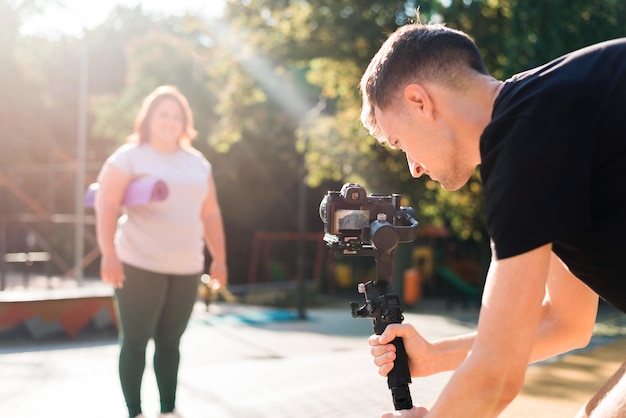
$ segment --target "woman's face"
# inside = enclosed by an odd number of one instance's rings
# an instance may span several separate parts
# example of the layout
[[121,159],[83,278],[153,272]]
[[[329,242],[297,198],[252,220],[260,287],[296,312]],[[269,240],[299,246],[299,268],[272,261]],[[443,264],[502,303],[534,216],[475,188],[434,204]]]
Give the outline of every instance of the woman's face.
[[182,110],[180,105],[175,99],[165,99],[156,105],[149,124],[150,138],[150,143],[158,143],[166,145],[178,144],[180,138],[184,130],[184,119]]

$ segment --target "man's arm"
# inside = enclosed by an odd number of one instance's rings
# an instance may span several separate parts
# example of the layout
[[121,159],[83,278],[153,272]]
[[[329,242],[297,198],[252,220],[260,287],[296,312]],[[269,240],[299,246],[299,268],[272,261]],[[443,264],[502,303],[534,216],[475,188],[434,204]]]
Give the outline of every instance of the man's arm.
[[551,246],[547,245],[521,255],[501,260],[492,260],[487,277],[476,337],[469,355],[457,369],[429,413],[428,417],[450,417],[457,416],[482,418],[496,416],[513,400],[523,385],[525,371],[531,356],[542,314],[542,302],[544,298],[550,262]]
[[[598,301],[598,296],[567,269],[556,255],[551,253],[548,276],[545,286],[545,295],[542,302],[541,318],[529,362],[536,362],[570,350],[587,346],[595,323]],[[381,336],[373,335],[370,339],[372,355],[381,375],[386,376],[393,366],[395,346],[387,344],[397,336],[403,337],[409,358],[412,377],[422,377],[445,371],[455,370],[466,358],[473,345],[476,336],[476,332],[432,342],[425,340],[411,324],[390,324]]]
[[[517,395],[523,384],[527,364],[531,361],[558,353],[588,341],[595,317],[590,306],[598,303],[589,289],[576,283],[571,275],[551,252],[551,245],[546,245],[521,255],[502,260],[493,260],[487,278],[477,333],[470,353],[454,374],[428,415],[432,417],[462,416],[467,417],[486,417],[498,415]],[[581,311],[573,320],[559,314],[555,307],[565,308],[570,314],[574,311],[571,298],[582,304]],[[579,320],[582,331],[578,331],[577,320]],[[550,333],[558,329],[557,335]]]
[[546,287],[546,293],[542,305],[542,315],[531,357],[530,362],[540,361],[571,350],[585,347],[589,342],[592,334],[596,319],[598,304],[598,295],[585,284],[573,275],[558,257],[552,252]]
[[[468,384],[472,386],[467,393],[493,404],[484,412],[478,410],[475,416],[487,416],[497,414],[518,393],[527,363],[540,360],[587,344],[591,335],[595,321],[598,299],[597,295],[568,271],[559,259],[550,250],[552,246],[546,246],[525,254],[505,260],[493,262],[486,285],[478,333],[452,338],[430,343],[423,339],[411,325],[389,325],[381,337],[371,336],[372,352],[381,374],[386,375],[391,368],[393,345],[386,344],[397,335],[404,338],[413,376],[422,376],[448,370],[459,369],[439,400],[456,399],[455,393],[464,391],[453,385]],[[439,413],[437,409],[442,403],[438,402],[432,412],[433,416]],[[473,392],[484,387],[486,395]],[[466,374],[467,381],[456,380]],[[485,337],[490,331],[494,338]],[[453,392],[449,393],[450,388],[455,388]],[[492,388],[494,383],[499,389]],[[487,379],[486,383],[477,384]]]

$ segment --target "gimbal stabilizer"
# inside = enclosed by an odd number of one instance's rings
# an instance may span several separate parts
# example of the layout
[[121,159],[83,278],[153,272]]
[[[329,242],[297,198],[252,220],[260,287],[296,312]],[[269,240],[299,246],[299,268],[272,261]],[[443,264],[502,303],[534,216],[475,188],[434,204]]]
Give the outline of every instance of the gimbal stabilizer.
[[[374,256],[376,263],[376,280],[359,284],[359,292],[364,294],[366,300],[363,306],[351,302],[352,317],[372,318],[375,334],[381,335],[389,323],[401,323],[403,318],[399,295],[392,292],[391,283],[394,252],[400,242],[413,242],[417,237],[417,222],[412,208],[400,207],[400,195],[367,195],[365,189],[358,184],[345,183],[340,191],[329,191],[320,204],[320,216],[324,224],[325,234],[324,238],[328,249],[337,254],[348,255]],[[392,393],[395,410],[412,409],[412,401],[408,386],[411,382],[407,357],[402,339],[398,336],[393,342],[396,348],[396,358],[394,367],[388,376],[388,385]]]
[[[394,226],[386,222],[374,221],[370,235],[376,263],[376,280],[358,284],[358,292],[365,295],[365,303],[362,307],[357,303],[351,302],[352,316],[356,318],[372,318],[374,333],[378,335],[383,333],[388,324],[402,323],[403,319],[400,297],[392,291],[391,282],[392,267],[394,252],[400,240]],[[393,368],[387,378],[388,386],[391,391],[395,410],[411,409],[413,405],[408,385],[411,383],[408,361],[402,338],[397,336],[392,342],[396,348],[396,358]]]

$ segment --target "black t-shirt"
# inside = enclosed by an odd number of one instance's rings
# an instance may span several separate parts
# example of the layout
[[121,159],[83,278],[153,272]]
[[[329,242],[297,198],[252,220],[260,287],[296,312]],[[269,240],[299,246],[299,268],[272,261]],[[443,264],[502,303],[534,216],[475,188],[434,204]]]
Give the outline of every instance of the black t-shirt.
[[495,255],[499,260],[517,255],[551,242],[555,253],[562,259],[574,274],[610,303],[626,313],[626,38],[594,45],[566,55],[538,68],[516,75],[506,82],[494,104],[492,120],[481,136],[481,175],[484,187],[488,231],[495,245]]

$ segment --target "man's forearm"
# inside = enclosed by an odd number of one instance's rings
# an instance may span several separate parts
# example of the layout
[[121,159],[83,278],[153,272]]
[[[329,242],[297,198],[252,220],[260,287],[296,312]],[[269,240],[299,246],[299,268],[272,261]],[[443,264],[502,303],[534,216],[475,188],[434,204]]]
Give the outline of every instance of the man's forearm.
[[[529,364],[558,355],[573,349],[584,347],[590,334],[581,325],[569,326],[555,313],[550,305],[546,304],[543,308],[541,320],[532,349]],[[413,377],[426,376],[441,372],[456,370],[467,357],[470,352],[476,336],[476,331],[459,337],[448,338],[433,342],[430,350],[432,358],[437,361],[428,361],[426,366],[422,366],[418,375]],[[571,332],[570,328],[575,328],[578,334]]]
[[445,417],[484,418],[497,416],[514,398],[522,387],[524,374],[512,369],[506,370],[500,370],[496,362],[489,366],[490,361],[473,359],[469,357],[455,372],[435,403],[426,416],[430,418]]
[[476,331],[468,334],[436,341],[431,344],[428,357],[432,357],[432,360],[425,359],[420,359],[420,368],[418,371],[418,376],[413,377],[427,376],[438,373],[443,372],[456,370],[463,362],[467,357],[475,340]]

